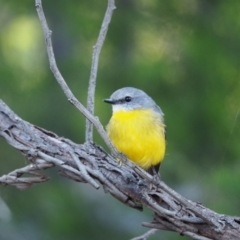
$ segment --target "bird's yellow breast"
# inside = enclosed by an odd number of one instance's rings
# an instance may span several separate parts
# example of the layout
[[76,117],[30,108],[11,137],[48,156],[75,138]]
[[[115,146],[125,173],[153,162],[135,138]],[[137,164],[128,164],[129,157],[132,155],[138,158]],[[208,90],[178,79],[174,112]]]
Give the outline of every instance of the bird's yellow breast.
[[164,130],[165,126],[163,123],[162,116],[152,110],[138,109],[139,110],[113,112],[113,114],[108,125],[107,126],[107,130],[109,137],[118,150],[126,155],[130,159],[143,168],[147,169],[161,162],[164,156],[165,152],[165,137]]

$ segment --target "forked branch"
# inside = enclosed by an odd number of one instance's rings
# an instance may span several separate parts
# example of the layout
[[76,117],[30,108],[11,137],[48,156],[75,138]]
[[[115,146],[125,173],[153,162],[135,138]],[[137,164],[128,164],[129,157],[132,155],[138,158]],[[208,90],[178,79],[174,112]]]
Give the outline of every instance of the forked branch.
[[[119,153],[117,151],[109,139],[103,127],[98,119],[79,102],[70,89],[67,84],[59,70],[57,66],[54,54],[51,37],[52,33],[53,32],[49,29],[43,9],[41,0],[35,0],[36,9],[38,14],[39,19],[42,27],[45,39],[47,52],[51,71],[52,71],[55,78],[62,89],[68,100],[70,102],[92,123],[93,123],[101,137],[109,148],[111,152],[114,156],[118,156]],[[94,95],[94,90],[93,93]]]

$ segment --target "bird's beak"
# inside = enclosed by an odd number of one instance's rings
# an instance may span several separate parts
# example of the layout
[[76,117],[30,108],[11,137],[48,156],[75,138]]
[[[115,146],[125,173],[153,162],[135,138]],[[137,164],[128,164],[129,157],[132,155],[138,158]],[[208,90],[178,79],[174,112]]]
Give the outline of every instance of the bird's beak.
[[110,104],[114,104],[115,102],[111,99],[104,99],[103,101]]

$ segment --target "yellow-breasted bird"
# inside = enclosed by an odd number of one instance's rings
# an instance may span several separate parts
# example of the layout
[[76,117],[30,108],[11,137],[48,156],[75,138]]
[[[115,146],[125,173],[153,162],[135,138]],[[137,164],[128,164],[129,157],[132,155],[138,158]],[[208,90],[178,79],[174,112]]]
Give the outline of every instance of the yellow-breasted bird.
[[158,171],[161,163],[164,157],[166,145],[165,134],[164,115],[161,109],[154,101],[151,97],[141,90],[131,87],[125,87],[114,92],[109,99],[105,99],[104,102],[111,104],[113,112],[106,129],[110,139],[117,149],[124,154],[131,160],[151,174]]

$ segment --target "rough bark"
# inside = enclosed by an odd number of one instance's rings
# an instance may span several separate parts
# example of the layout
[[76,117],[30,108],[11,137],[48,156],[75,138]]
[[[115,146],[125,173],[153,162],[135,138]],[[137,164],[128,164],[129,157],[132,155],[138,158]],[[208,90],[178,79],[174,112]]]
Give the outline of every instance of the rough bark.
[[[212,239],[221,240],[240,239],[240,218],[236,217],[221,215],[214,212],[200,204],[186,199],[171,189],[163,182],[159,178],[149,176],[146,178],[138,174],[132,166],[120,164],[99,146],[95,144],[77,144],[68,139],[60,137],[53,133],[24,121],[11,110],[7,106],[4,102],[0,101],[0,135],[14,148],[18,150],[28,159],[31,164],[1,177],[0,178],[0,183],[4,185],[12,185],[24,190],[35,183],[41,183],[50,179],[38,171],[48,168],[58,167],[61,175],[75,181],[88,183],[97,189],[101,186],[113,196],[128,206],[141,210],[144,205],[154,211],[154,218],[152,223],[145,223],[142,225],[152,228],[174,231],[184,235],[189,236],[194,239]],[[27,172],[27,176],[23,175]]]

